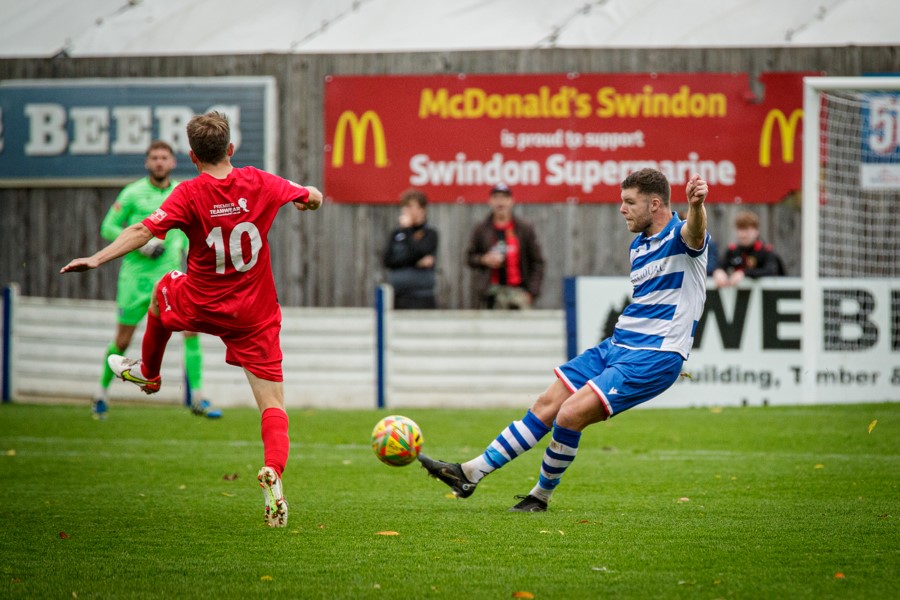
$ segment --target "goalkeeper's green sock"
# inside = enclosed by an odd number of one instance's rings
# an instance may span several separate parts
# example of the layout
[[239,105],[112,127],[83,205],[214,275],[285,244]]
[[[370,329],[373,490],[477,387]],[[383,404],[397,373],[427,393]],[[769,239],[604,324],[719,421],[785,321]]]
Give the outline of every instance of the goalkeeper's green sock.
[[102,399],[105,399],[105,390],[107,390],[111,381],[116,375],[110,368],[107,360],[110,355],[119,355],[125,350],[118,347],[115,342],[111,342],[107,348],[103,361],[102,373],[99,381],[100,389],[103,390]]
[[196,402],[200,402],[205,399],[202,392],[203,385],[202,370],[203,366],[202,351],[199,336],[185,336],[184,341],[184,360],[188,383],[191,391],[192,403]]

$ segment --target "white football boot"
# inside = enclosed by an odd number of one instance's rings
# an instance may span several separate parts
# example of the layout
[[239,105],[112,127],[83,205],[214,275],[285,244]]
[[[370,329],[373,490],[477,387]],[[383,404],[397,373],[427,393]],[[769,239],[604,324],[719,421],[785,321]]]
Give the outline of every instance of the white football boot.
[[260,486],[263,490],[265,505],[265,520],[270,527],[286,527],[288,518],[288,505],[283,495],[281,478],[277,474],[271,467],[265,466],[260,469],[258,476]]

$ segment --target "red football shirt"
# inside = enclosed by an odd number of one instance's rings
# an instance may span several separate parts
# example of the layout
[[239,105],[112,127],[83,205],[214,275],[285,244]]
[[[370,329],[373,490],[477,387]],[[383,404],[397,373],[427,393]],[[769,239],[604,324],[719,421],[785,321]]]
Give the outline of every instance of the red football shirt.
[[295,183],[253,167],[235,168],[225,179],[218,179],[206,173],[178,185],[160,207],[142,222],[156,236],[162,238],[169,229],[178,228],[186,234],[189,240],[187,281],[184,286],[188,302],[193,305],[197,317],[214,324],[244,327],[267,321],[277,306],[277,298],[271,266],[267,236],[278,210],[291,200],[306,200],[310,194],[307,189]]

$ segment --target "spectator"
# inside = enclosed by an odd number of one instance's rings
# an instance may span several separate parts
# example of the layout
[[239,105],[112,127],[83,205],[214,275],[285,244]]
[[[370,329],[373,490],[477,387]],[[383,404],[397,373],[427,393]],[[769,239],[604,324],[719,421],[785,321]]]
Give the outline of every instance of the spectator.
[[759,238],[759,220],[756,214],[750,211],[743,210],[736,215],[735,224],[737,242],[729,245],[713,275],[715,283],[718,288],[734,286],[741,282],[746,276],[754,279],[767,276],[781,276],[785,274],[783,263],[779,255],[773,250],[771,245],[766,243]]
[[496,309],[529,309],[540,293],[544,271],[544,258],[533,225],[513,215],[514,202],[512,191],[507,185],[500,183],[491,188],[489,202],[491,213],[473,229],[467,251],[467,264],[475,270],[473,287],[481,308]]
[[436,309],[435,288],[435,264],[438,242],[438,232],[427,224],[427,196],[419,190],[411,189],[403,193],[400,199],[401,207],[398,223],[399,227],[393,230],[384,253],[383,263],[388,270],[388,280],[394,289],[394,309]]

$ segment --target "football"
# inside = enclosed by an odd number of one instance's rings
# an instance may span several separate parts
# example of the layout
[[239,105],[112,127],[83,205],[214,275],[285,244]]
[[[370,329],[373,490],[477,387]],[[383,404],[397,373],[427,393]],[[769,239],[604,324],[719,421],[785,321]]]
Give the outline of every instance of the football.
[[409,418],[398,415],[391,415],[380,420],[374,427],[371,438],[373,451],[380,461],[391,466],[405,466],[415,461],[423,444],[423,438],[419,426]]

